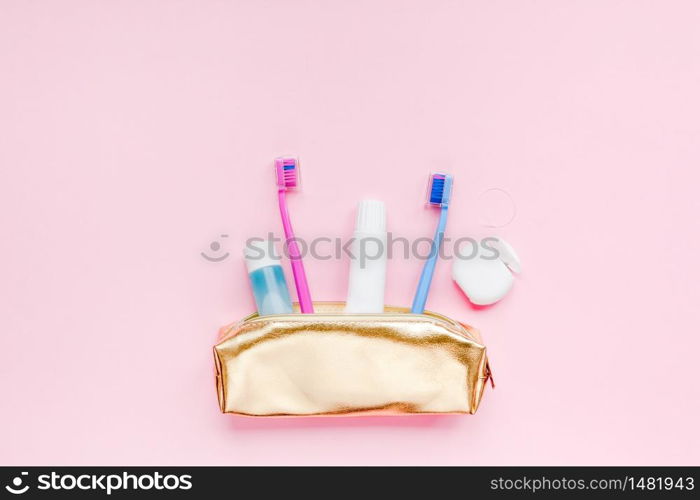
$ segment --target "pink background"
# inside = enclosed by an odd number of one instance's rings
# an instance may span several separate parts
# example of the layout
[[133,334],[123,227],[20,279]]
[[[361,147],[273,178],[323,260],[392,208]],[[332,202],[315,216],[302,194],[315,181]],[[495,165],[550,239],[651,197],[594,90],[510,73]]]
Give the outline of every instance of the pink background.
[[[0,6],[0,314],[0,464],[698,464],[699,458],[700,201],[700,3],[695,1],[192,1],[1,1]],[[283,153],[302,158],[304,189],[289,200],[299,236],[349,236],[357,200],[371,195],[386,200],[393,233],[409,237],[431,235],[437,215],[421,206],[428,171],[445,168],[457,176],[448,233],[452,236],[504,236],[519,252],[525,269],[510,295],[498,305],[477,311],[452,284],[447,263],[439,266],[428,306],[481,328],[495,369],[497,389],[487,391],[477,416],[355,419],[252,420],[220,415],[215,398],[211,349],[218,327],[249,313],[253,307],[240,254],[245,238],[281,229],[274,196],[271,159]],[[306,261],[313,296],[327,300],[344,299],[348,261]],[[387,303],[409,305],[422,262],[397,258],[390,263]],[[231,256],[217,265],[199,256],[216,239]],[[495,230],[484,225],[506,223],[514,206],[516,219]]]

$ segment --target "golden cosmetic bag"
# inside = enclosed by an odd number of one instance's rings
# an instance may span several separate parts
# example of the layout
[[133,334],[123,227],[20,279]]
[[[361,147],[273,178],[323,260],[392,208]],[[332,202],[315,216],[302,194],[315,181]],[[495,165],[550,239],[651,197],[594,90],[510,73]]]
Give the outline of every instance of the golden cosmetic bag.
[[487,381],[492,379],[484,345],[475,329],[435,313],[412,314],[406,308],[386,307],[384,314],[345,314],[343,303],[315,303],[315,314],[253,315],[221,329],[219,340],[214,349],[218,398],[222,412],[251,416],[315,416],[389,414],[473,414],[477,409]]

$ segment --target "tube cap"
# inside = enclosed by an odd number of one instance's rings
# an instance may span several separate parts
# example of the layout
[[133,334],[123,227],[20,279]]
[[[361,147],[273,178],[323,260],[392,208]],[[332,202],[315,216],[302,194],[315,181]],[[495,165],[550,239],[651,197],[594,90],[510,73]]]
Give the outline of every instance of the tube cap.
[[280,256],[276,253],[274,243],[272,240],[255,240],[247,243],[247,245],[244,250],[244,254],[247,268],[249,274],[261,268],[274,265],[281,266],[281,261]]
[[386,233],[386,212],[384,203],[380,200],[361,200],[358,205],[355,231],[365,233]]

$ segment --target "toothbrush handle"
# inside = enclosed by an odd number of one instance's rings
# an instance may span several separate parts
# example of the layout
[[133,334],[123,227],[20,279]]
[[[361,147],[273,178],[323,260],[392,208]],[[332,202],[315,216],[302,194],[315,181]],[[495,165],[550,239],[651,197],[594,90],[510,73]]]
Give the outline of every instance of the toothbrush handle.
[[284,231],[287,242],[295,284],[301,312],[304,313],[314,313],[313,306],[300,251],[295,238],[290,219],[287,207],[285,191],[279,189],[278,194],[280,212]]
[[442,207],[440,213],[438,225],[433,242],[430,255],[423,268],[414,300],[412,305],[411,312],[419,314],[424,312],[426,302],[437,260],[444,235],[447,219],[447,211],[448,207]]

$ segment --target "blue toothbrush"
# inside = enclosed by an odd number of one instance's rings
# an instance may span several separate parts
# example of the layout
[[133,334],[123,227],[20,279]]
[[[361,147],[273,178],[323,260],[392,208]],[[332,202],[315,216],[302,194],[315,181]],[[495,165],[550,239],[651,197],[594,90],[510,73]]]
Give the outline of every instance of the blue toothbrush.
[[430,254],[424,266],[410,312],[419,314],[424,312],[425,306],[440,248],[444,235],[447,219],[447,214],[452,188],[452,175],[437,173],[430,175],[428,197],[428,205],[440,208],[440,215]]

